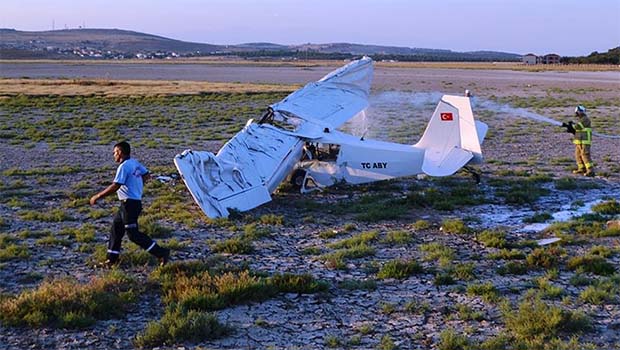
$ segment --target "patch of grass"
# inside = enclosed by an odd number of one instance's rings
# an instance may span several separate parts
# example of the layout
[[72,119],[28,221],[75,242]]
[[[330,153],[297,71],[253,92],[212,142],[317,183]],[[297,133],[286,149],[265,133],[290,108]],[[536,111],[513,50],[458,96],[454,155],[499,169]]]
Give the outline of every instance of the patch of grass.
[[[122,253],[119,260],[119,265],[122,267],[133,267],[149,265],[152,266],[157,264],[157,259],[137,245],[131,242],[127,242],[124,246]],[[107,251],[107,247],[103,245],[98,245],[95,249],[90,259],[93,264],[101,263],[106,260]]]
[[328,245],[329,248],[337,249],[346,248],[352,248],[356,246],[369,243],[377,240],[378,236],[378,231],[366,231],[368,232],[363,232],[346,239],[341,240]]
[[249,254],[253,252],[254,248],[251,241],[247,239],[240,237],[234,237],[223,241],[217,242],[211,245],[211,249],[215,252],[219,253],[238,254]]
[[474,270],[474,263],[470,262],[466,263],[463,263],[455,265],[452,273],[456,278],[463,281],[467,281],[471,280],[475,277]]
[[579,256],[571,258],[567,263],[567,267],[571,270],[578,270],[604,276],[612,275],[616,270],[613,264],[609,262],[603,257],[596,255],[587,255],[583,256]]
[[542,213],[537,213],[531,216],[524,219],[523,222],[526,223],[542,223],[547,221],[553,218],[554,217],[550,214],[546,212],[540,212]]
[[499,299],[499,292],[495,286],[490,282],[479,284],[472,284],[467,286],[467,294],[471,296],[480,296],[484,302],[497,302]]
[[457,304],[456,306],[456,310],[458,314],[460,319],[466,321],[471,320],[480,321],[484,320],[484,313],[479,311],[473,311],[475,310],[471,307],[467,305],[463,304]]
[[386,244],[395,245],[406,245],[412,242],[414,240],[413,239],[412,235],[408,232],[404,231],[391,231],[387,233],[385,237],[382,241],[382,243]]
[[61,235],[67,235],[73,237],[78,242],[86,243],[91,242],[95,240],[96,229],[94,225],[86,223],[80,227],[71,228],[67,227],[63,228],[60,232]]
[[426,220],[421,220],[417,220],[417,221],[411,225],[414,230],[425,230],[431,227],[430,223]]
[[377,278],[382,279],[392,278],[399,279],[403,279],[408,277],[414,274],[422,273],[423,269],[421,265],[415,261],[409,260],[392,260],[384,264],[377,274]]
[[487,247],[499,248],[503,248],[507,247],[506,234],[505,232],[497,230],[485,230],[477,235],[477,240],[479,241]]
[[309,294],[313,293],[324,292],[328,290],[329,286],[327,282],[316,280],[311,274],[294,274],[286,273],[284,274],[277,274],[271,277],[269,281],[272,285],[274,285],[279,292],[288,293]]
[[138,285],[130,278],[117,270],[100,277],[95,277],[90,283],[83,285],[72,279],[63,279],[44,282],[36,289],[23,292],[19,295],[7,298],[0,303],[0,320],[7,325],[16,326],[71,328],[82,328],[90,326],[98,319],[121,318],[136,299],[139,292]]
[[562,259],[562,257],[566,255],[566,251],[559,247],[552,246],[545,248],[536,248],[527,256],[526,260],[529,266],[534,267],[540,267],[548,269],[557,267]]
[[321,250],[319,247],[313,246],[312,247],[308,247],[303,249],[301,252],[301,254],[306,255],[317,255],[321,254]]
[[74,219],[64,211],[60,209],[52,209],[45,212],[41,212],[33,210],[22,211],[19,215],[22,220],[32,220],[48,222],[57,222],[70,221]]
[[442,244],[437,242],[422,244],[419,247],[421,251],[425,253],[424,259],[428,261],[438,261],[441,266],[445,266],[449,265],[455,256],[455,251],[451,248]]
[[545,277],[539,277],[534,279],[534,283],[540,291],[542,296],[546,298],[557,298],[563,295],[564,291],[562,287],[557,286],[550,282],[549,278]]
[[58,246],[56,245],[67,247],[71,245],[71,242],[68,240],[53,236],[54,235],[50,235],[43,237],[36,240],[35,243],[36,245],[51,246]]
[[375,249],[364,244],[360,244],[355,246],[351,248],[344,249],[340,249],[330,253],[322,255],[320,259],[324,261],[329,268],[343,269],[346,268],[345,260],[350,259],[354,259],[372,255],[376,254],[375,253]]
[[498,274],[503,275],[501,276],[508,275],[522,275],[527,273],[528,271],[528,265],[522,262],[518,262],[510,261],[508,262],[502,266],[498,267],[497,270]]
[[453,329],[449,328],[442,331],[439,336],[439,341],[437,345],[437,349],[442,350],[464,350],[468,348],[470,344],[469,339],[464,335],[459,334]]
[[378,347],[381,350],[393,350],[398,349],[398,348],[388,333],[382,336],[382,337]]
[[525,259],[526,255],[520,250],[516,249],[502,249],[498,251],[497,252],[488,254],[488,258],[494,260],[518,260]]
[[470,232],[471,231],[469,227],[460,219],[446,219],[442,221],[441,226],[441,230],[447,233],[454,234],[465,234]]
[[232,329],[227,325],[221,323],[213,313],[193,310],[183,310],[180,308],[167,308],[161,320],[149,322],[144,331],[137,335],[134,341],[134,345],[140,348],[148,348],[157,347],[162,345],[188,341],[198,342],[220,338],[230,333]]
[[415,314],[421,315],[431,311],[431,307],[429,303],[425,302],[421,302],[418,300],[411,300],[404,305],[404,310],[410,313]]
[[579,299],[587,303],[599,305],[607,303],[617,303],[619,298],[620,290],[620,276],[616,275],[617,276],[604,280],[598,280],[592,285],[586,287],[579,295]]
[[267,225],[282,226],[284,223],[284,216],[280,215],[270,214],[264,214],[266,215],[262,215],[259,219],[260,223]]
[[0,234],[0,262],[12,260],[22,260],[27,259],[30,255],[29,251],[27,246],[15,243],[15,238],[6,234]]
[[501,307],[506,328],[510,333],[514,335],[517,341],[523,343],[527,348],[536,349],[543,349],[542,345],[548,342],[562,333],[569,334],[591,330],[591,324],[589,319],[581,312],[565,310],[559,307],[546,304],[546,303],[537,297],[523,300],[519,305],[518,310],[512,310],[511,306],[507,303]]
[[432,283],[436,286],[447,285],[451,285],[455,283],[455,281],[452,275],[448,272],[444,271],[435,275],[435,277]]
[[620,214],[620,202],[619,202],[614,199],[612,200],[611,200],[596,204],[596,205],[592,206],[592,211],[603,215],[615,215]]
[[262,226],[255,223],[251,223],[244,226],[243,231],[243,238],[250,240],[256,240],[267,237],[271,236],[272,232],[271,228],[267,226]]
[[139,227],[140,231],[148,235],[153,238],[158,238],[167,237],[171,235],[172,229],[161,224],[160,224],[158,220],[151,216],[144,216],[139,218]]
[[340,347],[342,342],[340,338],[334,335],[329,335],[325,337],[324,342],[325,346],[328,348],[336,348]]

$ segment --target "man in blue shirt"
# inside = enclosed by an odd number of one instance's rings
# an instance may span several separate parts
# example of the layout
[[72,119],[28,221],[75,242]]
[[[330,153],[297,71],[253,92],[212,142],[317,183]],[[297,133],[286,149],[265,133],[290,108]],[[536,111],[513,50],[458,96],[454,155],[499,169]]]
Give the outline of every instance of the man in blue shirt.
[[110,267],[118,263],[123,235],[127,233],[130,240],[158,258],[162,266],[168,262],[170,253],[169,249],[161,247],[147,235],[138,230],[138,218],[142,209],[141,201],[143,190],[143,184],[150,177],[147,169],[138,161],[130,157],[130,144],[124,141],[116,144],[113,149],[114,162],[120,163],[112,184],[105,189],[90,198],[90,205],[95,205],[100,198],[116,192],[121,203],[119,210],[114,218],[108,245],[106,266]]

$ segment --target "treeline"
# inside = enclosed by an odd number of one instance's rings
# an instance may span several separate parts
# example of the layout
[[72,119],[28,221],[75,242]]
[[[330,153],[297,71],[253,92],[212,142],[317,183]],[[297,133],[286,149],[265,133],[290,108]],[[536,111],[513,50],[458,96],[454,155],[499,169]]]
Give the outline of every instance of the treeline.
[[[508,55],[504,56],[500,54],[482,53],[470,53],[448,52],[442,51],[435,53],[424,52],[422,53],[409,55],[397,54],[368,54],[373,60],[378,61],[418,62],[435,61],[452,62],[456,61],[479,62],[499,61],[512,62],[520,61],[519,59]],[[282,50],[260,50],[258,51],[236,52],[227,53],[227,55],[232,55],[242,57],[247,59],[260,58],[295,58],[300,60],[307,59],[336,60],[353,59],[361,57],[361,54],[341,53],[332,52],[304,51],[294,50],[296,51]]]
[[590,55],[583,57],[563,57],[562,60],[563,63],[579,64],[612,64],[616,65],[620,64],[620,46],[609,50],[605,53],[592,52]]

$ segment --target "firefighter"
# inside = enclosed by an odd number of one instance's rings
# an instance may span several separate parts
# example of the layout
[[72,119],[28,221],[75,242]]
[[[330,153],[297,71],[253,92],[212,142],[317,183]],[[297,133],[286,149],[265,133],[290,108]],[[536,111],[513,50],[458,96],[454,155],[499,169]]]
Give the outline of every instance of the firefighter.
[[586,108],[580,104],[575,110],[575,114],[577,118],[577,123],[573,124],[574,134],[573,142],[575,145],[575,156],[577,167],[573,172],[575,174],[582,174],[589,177],[593,177],[594,175],[593,164],[591,158],[590,150],[592,141],[592,135],[591,122],[586,113]]

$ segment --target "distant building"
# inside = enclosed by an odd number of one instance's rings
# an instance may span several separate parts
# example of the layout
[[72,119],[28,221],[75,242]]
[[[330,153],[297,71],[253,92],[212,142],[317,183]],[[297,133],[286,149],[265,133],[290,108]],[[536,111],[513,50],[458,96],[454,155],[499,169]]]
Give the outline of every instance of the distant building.
[[560,56],[556,54],[548,54],[544,56],[543,57],[543,64],[559,64],[560,62]]
[[530,53],[527,54],[523,56],[522,57],[522,63],[525,64],[529,65],[540,64],[560,64],[560,62],[561,56],[560,56],[556,54],[549,54],[542,56],[538,56],[534,54]]
[[528,53],[522,57],[522,62],[525,64],[537,64],[538,62],[537,63],[538,56],[534,54],[530,53]]

